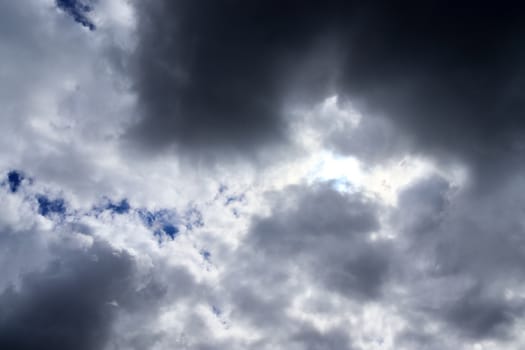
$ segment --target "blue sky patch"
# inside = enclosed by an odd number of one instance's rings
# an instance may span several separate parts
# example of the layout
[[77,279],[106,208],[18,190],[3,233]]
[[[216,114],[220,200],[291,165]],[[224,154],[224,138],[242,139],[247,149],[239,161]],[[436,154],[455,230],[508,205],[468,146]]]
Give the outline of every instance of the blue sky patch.
[[137,212],[138,214],[145,226],[150,227],[152,227],[156,219],[155,213],[153,213],[145,209],[138,209]]
[[103,212],[109,211],[114,214],[121,215],[129,213],[131,209],[131,206],[126,198],[122,199],[119,201],[113,201],[107,197],[102,198],[102,203],[93,206],[92,213],[97,216]]
[[11,192],[13,193],[17,192],[17,191],[21,184],[24,177],[21,173],[15,170],[8,172],[7,178],[8,184]]
[[179,231],[174,225],[170,224],[167,224],[163,226],[163,231],[173,240]]
[[44,195],[37,195],[37,199],[39,207],[38,212],[43,216],[48,216],[54,213],[59,214],[63,214],[66,212],[65,201],[61,198],[54,199],[50,199]]
[[138,209],[137,211],[144,224],[149,227],[152,227],[158,225],[163,225],[171,223],[176,220],[176,212],[172,210],[165,209],[154,211],[150,211],[146,209]]
[[107,205],[106,208],[114,213],[119,214],[124,214],[128,213],[131,207],[127,199],[122,199],[120,202],[116,203],[110,201]]
[[211,255],[211,253],[209,251],[205,250],[201,250],[200,252],[201,256],[205,259],[203,260],[210,261]]
[[158,236],[166,235],[172,239],[174,239],[180,231],[176,224],[178,223],[176,212],[172,210],[164,209],[152,212],[148,210],[144,209],[138,209],[137,212],[145,226],[153,230],[154,234]]
[[89,3],[76,0],[56,0],[56,6],[71,16],[78,23],[88,28],[89,30],[94,31],[96,28],[95,24],[90,20],[87,14],[93,10],[93,7]]

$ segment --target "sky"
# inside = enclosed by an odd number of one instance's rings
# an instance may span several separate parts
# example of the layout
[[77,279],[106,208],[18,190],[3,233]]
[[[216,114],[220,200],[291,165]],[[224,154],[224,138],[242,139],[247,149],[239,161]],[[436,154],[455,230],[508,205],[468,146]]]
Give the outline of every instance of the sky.
[[109,350],[398,350],[515,350],[525,349],[525,171],[525,8],[513,1],[441,1],[149,0],[0,0],[0,232],[0,349]]

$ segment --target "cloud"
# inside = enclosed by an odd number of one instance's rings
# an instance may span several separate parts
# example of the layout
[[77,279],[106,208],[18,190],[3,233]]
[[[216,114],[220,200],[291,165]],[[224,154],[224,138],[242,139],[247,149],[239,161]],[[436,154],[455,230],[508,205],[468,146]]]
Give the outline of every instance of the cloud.
[[393,220],[399,225],[399,229],[403,234],[414,235],[417,241],[426,235],[432,235],[433,231],[441,224],[450,204],[449,197],[455,192],[451,184],[444,178],[437,176],[431,176],[411,184],[400,193],[398,197],[399,210],[395,212]]
[[97,349],[104,346],[108,339],[111,331],[111,323],[115,313],[114,303],[125,305],[128,299],[133,296],[133,259],[124,252],[116,252],[105,243],[95,242],[93,246],[85,251],[64,251],[59,253],[59,258],[50,262],[43,271],[31,273],[24,276],[18,289],[10,288],[4,291],[0,297],[2,308],[2,319],[0,329],[0,343],[2,347],[16,349],[31,349],[37,347],[43,347],[47,349]]
[[0,269],[0,346],[7,348],[53,347],[57,348],[160,349],[371,349],[481,349],[524,348],[523,325],[524,203],[520,158],[522,151],[522,30],[520,10],[499,5],[401,2],[395,4],[330,0],[316,3],[281,1],[140,1],[115,0],[81,1],[32,0],[0,3],[0,148]]
[[371,235],[380,229],[378,217],[379,205],[359,194],[343,194],[332,188],[330,182],[309,187],[300,186],[287,188],[272,198],[272,213],[267,217],[254,218],[247,241],[254,251],[263,252],[269,261],[280,261],[279,266],[285,266],[291,262],[301,265],[313,283],[317,283],[346,295],[350,295],[354,298],[373,299],[379,296],[381,289],[388,276],[389,265],[393,252],[386,242],[372,240]]
[[506,337],[515,319],[521,315],[523,308],[522,303],[509,302],[500,297],[499,298],[489,297],[481,295],[483,288],[479,287],[474,287],[469,290],[457,300],[452,303],[445,312],[445,318],[452,326],[456,326],[467,335],[475,339],[497,337]]
[[[57,349],[69,349],[73,347],[84,349],[97,349],[121,342],[126,345],[134,336],[146,337],[156,333],[152,329],[143,330],[139,325],[147,321],[149,326],[157,316],[159,305],[167,303],[165,297],[169,291],[171,303],[193,294],[196,287],[195,276],[182,266],[163,269],[165,260],[143,250],[145,242],[150,242],[153,247],[157,246],[154,233],[145,228],[139,218],[134,223],[135,209],[130,208],[124,213],[117,214],[108,209],[100,213],[85,212],[69,204],[66,211],[61,201],[59,205],[39,194],[38,181],[24,185],[16,192],[12,192],[8,184],[0,187],[0,197],[6,206],[0,214],[0,259],[2,263],[2,279],[0,283],[0,304],[3,312],[0,318],[0,346],[15,349],[30,349],[36,346]],[[134,250],[128,238],[126,247],[117,248],[118,239],[113,235],[104,236],[105,232],[114,230],[124,237],[131,237],[143,233],[142,250]],[[149,257],[155,259],[157,269],[152,269],[148,262]],[[116,335],[114,329],[122,329]]]
[[339,349],[348,350],[352,349],[350,346],[348,336],[343,332],[334,331],[323,333],[318,331],[314,329],[305,329],[295,334],[293,338],[295,343],[300,344],[300,349],[311,350],[316,350],[325,349],[332,350]]
[[[524,112],[520,87],[523,83],[521,11],[511,6],[471,3],[451,7],[441,1],[423,5],[415,1],[387,4],[375,1],[366,3],[334,1],[312,4],[264,1],[246,4],[228,1],[212,2],[197,5],[189,1],[158,1],[146,6],[138,4],[139,42],[133,75],[141,107],[142,118],[132,134],[149,146],[176,145],[191,152],[222,150],[244,152],[288,138],[290,118],[285,108],[294,104],[311,105],[334,93],[339,94],[342,101],[349,100],[362,114],[388,118],[384,125],[391,123],[402,132],[392,139],[380,132],[377,137],[365,137],[367,143],[385,142],[386,146],[370,146],[378,150],[364,152],[375,159],[393,145],[410,146],[416,153],[425,152],[447,159],[461,159],[478,170],[472,176],[487,180],[511,164],[522,151],[521,141],[525,127],[518,116]],[[367,145],[351,139],[365,136],[350,135],[350,141],[333,134],[334,139],[326,141],[344,151],[358,151]],[[406,145],[395,137],[411,141]]]
[[[284,142],[286,138],[287,125],[282,115],[287,92],[285,86],[293,83],[290,71],[302,64],[301,57],[315,41],[306,35],[317,33],[307,27],[309,20],[315,21],[319,13],[316,8],[304,8],[298,21],[293,24],[284,19],[297,14],[294,7],[287,3],[282,6],[260,2],[249,4],[222,2],[207,2],[204,7],[187,1],[157,1],[150,6],[138,5],[139,21],[139,42],[135,64],[134,80],[142,108],[143,119],[133,131],[133,135],[149,146],[166,146],[174,143],[190,153],[208,153],[216,147],[223,151],[252,153],[258,146]],[[301,78],[308,82],[323,83],[324,77],[311,76]],[[304,34],[299,31],[304,29],[308,30]]]
[[[515,205],[517,198],[511,194],[521,181],[515,179],[491,194],[491,202],[480,201],[479,197],[464,189],[453,188],[450,183],[438,176],[423,179],[409,186],[400,194],[398,206],[393,213],[392,222],[400,243],[407,251],[403,254],[411,259],[403,264],[405,285],[408,293],[407,302],[412,310],[416,322],[435,322],[441,325],[441,332],[452,332],[463,342],[493,340],[505,341],[516,338],[514,331],[523,311],[523,299],[516,296],[521,293],[520,281],[523,277],[521,267],[524,257],[521,251],[522,242],[515,230],[521,227]],[[432,334],[426,334],[425,342],[438,343]],[[494,212],[495,205],[501,213]],[[411,341],[417,340],[410,336]]]

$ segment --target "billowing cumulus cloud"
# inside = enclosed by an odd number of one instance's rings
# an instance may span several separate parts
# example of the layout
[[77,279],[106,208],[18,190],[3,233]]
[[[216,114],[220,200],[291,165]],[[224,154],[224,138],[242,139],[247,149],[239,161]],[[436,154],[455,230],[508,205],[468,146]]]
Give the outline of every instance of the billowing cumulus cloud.
[[0,3],[0,300],[0,349],[148,349],[363,350],[423,349],[486,350],[524,348],[525,298],[524,182],[520,160],[523,153],[523,13],[517,4],[366,1],[171,1],[85,0],[81,1],[31,0]]

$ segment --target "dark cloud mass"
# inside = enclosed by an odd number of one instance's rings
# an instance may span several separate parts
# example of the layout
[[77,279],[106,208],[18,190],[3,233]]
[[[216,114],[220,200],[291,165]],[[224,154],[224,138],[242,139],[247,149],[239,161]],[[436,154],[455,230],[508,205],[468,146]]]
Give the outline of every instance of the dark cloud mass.
[[[255,147],[265,143],[282,141],[286,133],[286,122],[283,118],[282,111],[293,87],[317,96],[327,93],[335,67],[328,66],[326,62],[312,60],[314,49],[326,45],[324,37],[331,24],[324,17],[331,18],[342,7],[342,3],[325,6],[304,3],[256,1],[252,2],[224,1],[197,3],[189,1],[157,1],[151,6],[140,6],[140,41],[137,60],[136,84],[144,109],[144,118],[136,131],[150,143],[175,143],[196,148],[218,146],[222,148],[240,147],[244,151],[251,151]],[[310,67],[320,71],[306,71]],[[304,90],[299,84],[309,87]]]
[[511,158],[522,153],[525,124],[523,116],[524,52],[523,9],[515,3],[426,1],[403,1],[394,3],[378,1],[248,1],[157,1],[147,6],[139,4],[140,38],[136,64],[135,82],[143,107],[143,119],[136,131],[148,144],[176,143],[182,146],[203,147],[241,147],[245,150],[263,143],[273,142],[284,135],[287,123],[283,108],[289,102],[313,104],[334,91],[347,98],[366,114],[377,114],[389,117],[412,138],[419,149],[460,157],[478,166]]
[[35,271],[25,275],[18,288],[12,287],[4,290],[0,296],[0,348],[17,350],[34,349],[102,349],[111,334],[111,326],[120,304],[125,306],[134,298],[134,261],[128,253],[115,250],[104,242],[95,242],[93,246],[86,250],[81,250],[59,247],[58,257],[40,272]]

